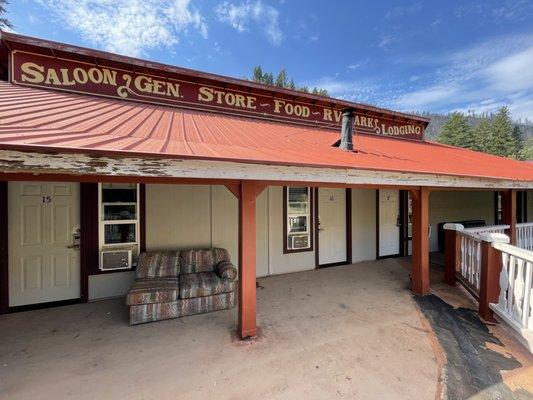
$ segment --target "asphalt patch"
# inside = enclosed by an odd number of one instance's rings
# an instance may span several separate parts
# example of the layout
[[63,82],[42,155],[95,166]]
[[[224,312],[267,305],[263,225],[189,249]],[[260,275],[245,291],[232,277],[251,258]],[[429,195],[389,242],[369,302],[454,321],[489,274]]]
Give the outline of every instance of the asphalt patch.
[[502,342],[492,334],[474,310],[463,308],[455,308],[435,295],[431,294],[424,297],[413,295],[423,314],[430,324],[438,340],[446,355],[447,361],[444,373],[444,379],[446,387],[446,398],[450,400],[466,399],[471,397],[487,399],[516,399],[533,398],[532,394],[521,391],[512,392],[503,382],[500,371],[505,370],[513,370],[522,366],[515,358],[505,356],[486,347],[486,343],[492,343],[503,347]]

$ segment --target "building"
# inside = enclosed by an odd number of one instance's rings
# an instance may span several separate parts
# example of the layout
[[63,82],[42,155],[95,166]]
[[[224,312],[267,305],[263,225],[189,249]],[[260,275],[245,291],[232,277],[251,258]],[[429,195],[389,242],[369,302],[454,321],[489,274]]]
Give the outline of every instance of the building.
[[[136,256],[146,250],[217,246],[227,248],[239,269],[239,334],[243,337],[256,335],[256,277],[351,263],[379,258],[412,254],[412,290],[422,296],[429,292],[429,252],[439,250],[439,223],[477,219],[489,225],[498,218],[512,227],[532,214],[533,165],[426,141],[423,134],[429,119],[366,105],[303,93],[102,52],[3,32],[0,50],[0,244],[0,312],[124,295],[132,282]],[[342,121],[354,127],[353,150],[346,150],[340,140]]]

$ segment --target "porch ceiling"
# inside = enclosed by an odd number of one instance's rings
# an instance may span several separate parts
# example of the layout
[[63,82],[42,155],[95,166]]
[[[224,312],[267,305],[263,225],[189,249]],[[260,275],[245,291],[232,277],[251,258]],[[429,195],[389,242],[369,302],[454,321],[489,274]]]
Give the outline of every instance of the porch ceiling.
[[526,163],[430,142],[418,142],[361,134],[355,136],[354,143],[357,153],[346,152],[331,145],[339,139],[339,131],[314,128],[241,117],[124,101],[17,86],[6,82],[0,82],[0,149],[74,152],[173,158],[188,158],[249,163],[338,168],[445,175],[533,182],[533,165]]

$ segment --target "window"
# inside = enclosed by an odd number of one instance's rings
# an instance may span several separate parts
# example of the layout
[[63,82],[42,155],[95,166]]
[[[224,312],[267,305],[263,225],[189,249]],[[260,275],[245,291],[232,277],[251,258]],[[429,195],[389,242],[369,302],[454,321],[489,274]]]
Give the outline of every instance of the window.
[[284,232],[284,252],[312,251],[313,240],[312,236],[313,230],[312,205],[312,193],[311,188],[305,187],[285,187],[284,190]]
[[109,265],[102,265],[103,261],[111,259],[110,257],[104,257],[104,255],[113,252],[115,260],[135,259],[138,253],[139,243],[139,188],[137,184],[108,183],[99,184],[99,241],[101,256],[100,270],[117,269],[127,269],[132,267],[128,263],[115,266]]

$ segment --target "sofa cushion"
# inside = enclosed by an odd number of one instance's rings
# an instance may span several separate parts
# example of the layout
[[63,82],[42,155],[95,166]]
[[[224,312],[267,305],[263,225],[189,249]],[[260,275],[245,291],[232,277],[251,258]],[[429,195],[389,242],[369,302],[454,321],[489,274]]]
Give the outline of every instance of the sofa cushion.
[[133,325],[144,323],[157,321],[189,315],[214,311],[230,309],[235,306],[235,292],[230,292],[204,297],[199,297],[188,299],[180,299],[171,302],[136,305],[130,306],[130,324]]
[[179,279],[166,278],[164,279],[156,279],[136,281],[128,292],[126,300],[126,305],[136,305],[168,302],[177,301],[179,292]]
[[232,261],[220,261],[215,267],[215,271],[218,276],[222,278],[226,278],[228,279],[235,280],[237,277],[238,272],[236,267],[230,262]]
[[227,250],[220,248],[213,248],[211,249],[183,250],[180,256],[180,272],[183,274],[188,274],[202,272],[208,272],[213,271],[216,264],[222,261],[229,261],[230,259]]
[[176,278],[180,275],[179,252],[175,251],[163,251],[159,252],[145,252],[140,255],[136,271],[136,279],[168,278]]
[[179,280],[179,297],[182,299],[209,296],[217,294],[230,292],[235,289],[235,281],[231,280],[232,279],[221,278],[214,272],[199,272],[201,273],[187,274],[181,274]]

